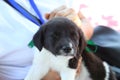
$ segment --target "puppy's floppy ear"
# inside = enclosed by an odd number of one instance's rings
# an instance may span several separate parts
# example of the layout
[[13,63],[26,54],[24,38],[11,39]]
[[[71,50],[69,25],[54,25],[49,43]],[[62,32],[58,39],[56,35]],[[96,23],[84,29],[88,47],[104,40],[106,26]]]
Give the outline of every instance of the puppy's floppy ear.
[[42,30],[44,30],[42,26],[36,33],[33,38],[33,42],[36,47],[41,51],[41,50],[43,46],[44,41],[43,43],[44,40],[43,33],[44,31]]
[[77,53],[75,57],[69,60],[69,67],[73,68],[77,68],[79,60],[81,56],[81,55],[85,49],[85,48],[87,44],[86,43],[86,39],[85,41],[84,35],[81,29],[77,28],[79,29],[77,29],[79,33],[79,43]]
[[83,33],[81,29],[79,29],[79,48],[78,52],[78,56],[79,58],[85,49],[87,44]]

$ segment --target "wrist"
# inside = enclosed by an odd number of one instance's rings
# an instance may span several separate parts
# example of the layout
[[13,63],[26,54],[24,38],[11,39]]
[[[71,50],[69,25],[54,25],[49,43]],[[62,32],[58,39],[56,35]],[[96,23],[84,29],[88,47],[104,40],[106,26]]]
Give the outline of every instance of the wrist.
[[86,40],[90,40],[93,34],[94,30],[94,28],[93,27],[87,19],[83,19],[81,20],[82,24],[80,28],[81,28],[84,34]]

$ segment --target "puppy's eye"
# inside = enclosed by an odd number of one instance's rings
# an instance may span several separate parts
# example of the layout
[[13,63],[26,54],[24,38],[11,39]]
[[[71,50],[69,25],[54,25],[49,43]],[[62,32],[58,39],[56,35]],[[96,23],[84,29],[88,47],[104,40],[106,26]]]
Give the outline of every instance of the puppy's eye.
[[71,35],[74,39],[77,39],[78,35],[76,32],[72,32]]
[[59,34],[55,33],[54,32],[51,36],[53,37],[51,38],[58,39],[59,38]]
[[71,32],[71,36],[73,36],[77,34],[75,32]]

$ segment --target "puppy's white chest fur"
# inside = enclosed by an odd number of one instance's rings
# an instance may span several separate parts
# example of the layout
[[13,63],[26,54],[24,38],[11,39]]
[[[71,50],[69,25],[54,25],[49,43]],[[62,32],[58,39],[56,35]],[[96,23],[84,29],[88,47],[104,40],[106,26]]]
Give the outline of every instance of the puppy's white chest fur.
[[70,58],[73,58],[69,56],[70,57],[66,56],[56,56],[52,54],[52,53],[44,48],[40,51],[42,52],[39,52],[35,53],[35,58],[33,59],[37,59],[36,58],[38,59],[33,62],[35,63],[39,62],[39,64],[46,65],[46,67],[48,67],[57,71],[63,70],[64,68],[68,67],[68,62]]
[[69,59],[73,57],[69,56],[56,56],[54,55],[49,51],[44,48],[41,50],[41,52],[39,52],[39,50],[35,47],[34,46],[35,53],[33,63],[31,68],[29,72],[28,73],[28,74],[25,79],[26,80],[39,80],[43,78],[48,72],[51,68],[52,69],[59,72],[61,77],[61,80],[75,80],[75,78],[76,70],[74,69],[69,68],[68,65]]

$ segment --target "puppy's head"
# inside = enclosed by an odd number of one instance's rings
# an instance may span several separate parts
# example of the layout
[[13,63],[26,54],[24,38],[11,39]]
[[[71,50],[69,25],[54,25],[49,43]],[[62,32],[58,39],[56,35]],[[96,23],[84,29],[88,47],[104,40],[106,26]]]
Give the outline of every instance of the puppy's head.
[[58,56],[56,55],[70,56],[74,55],[75,56],[77,55],[78,56],[77,52],[78,53],[80,54],[83,50],[85,47],[85,41],[82,31],[78,28],[76,24],[75,24],[70,20],[66,19],[68,18],[59,17],[58,18],[54,18],[50,20],[43,25],[41,27],[35,35],[34,34],[33,41],[34,43],[37,48],[41,51],[41,50],[43,47],[50,51],[51,52],[55,55]]

